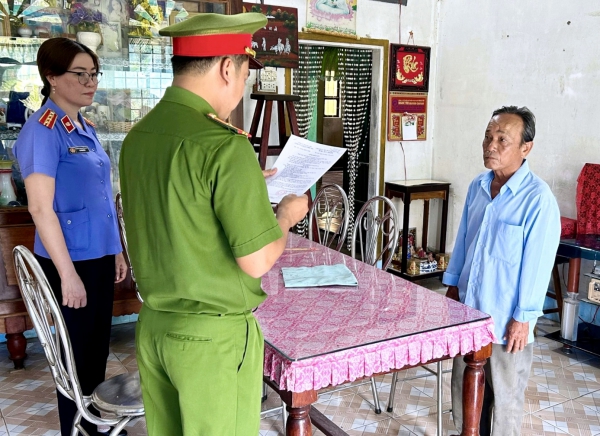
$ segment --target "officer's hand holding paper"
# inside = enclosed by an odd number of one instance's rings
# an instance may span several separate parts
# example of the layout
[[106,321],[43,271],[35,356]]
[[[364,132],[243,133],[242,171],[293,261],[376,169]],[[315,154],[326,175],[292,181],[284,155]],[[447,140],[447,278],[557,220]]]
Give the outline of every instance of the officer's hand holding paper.
[[279,203],[284,196],[288,194],[302,195],[323,176],[326,171],[347,151],[343,148],[323,145],[292,135],[288,140],[274,166],[278,169],[276,174],[266,180],[269,198],[272,203]]

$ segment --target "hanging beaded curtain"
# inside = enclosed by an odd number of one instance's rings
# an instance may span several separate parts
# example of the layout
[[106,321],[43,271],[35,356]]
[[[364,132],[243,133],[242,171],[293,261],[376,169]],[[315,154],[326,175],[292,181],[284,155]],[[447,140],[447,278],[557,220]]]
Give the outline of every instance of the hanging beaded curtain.
[[355,184],[357,175],[358,157],[366,142],[365,128],[369,128],[367,117],[369,110],[372,79],[372,51],[347,48],[340,48],[338,64],[340,79],[343,131],[344,144],[348,150],[348,164],[349,182],[348,193],[350,222],[348,230],[347,247],[351,250],[351,237],[354,225]]
[[317,97],[318,83],[321,73],[323,57],[324,47],[320,46],[302,45],[299,46],[299,65],[294,75],[293,86],[293,94],[300,96],[300,101],[295,103],[299,133],[301,137],[314,140],[316,138],[310,138],[309,133],[317,103]]
[[[318,82],[320,78],[323,58],[324,47],[320,46],[299,45],[299,65],[293,77],[293,94],[300,96],[300,101],[295,103],[295,108],[297,116],[299,135],[304,138],[315,141],[316,139],[316,127],[312,122],[316,115]],[[305,237],[307,236],[308,224],[306,217],[294,227],[293,232]]]

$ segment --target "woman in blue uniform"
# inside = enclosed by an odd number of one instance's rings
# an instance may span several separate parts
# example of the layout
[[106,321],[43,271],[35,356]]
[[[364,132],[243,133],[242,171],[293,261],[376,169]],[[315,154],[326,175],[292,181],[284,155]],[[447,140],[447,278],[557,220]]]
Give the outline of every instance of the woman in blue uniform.
[[[80,108],[91,105],[101,74],[96,54],[83,45],[65,38],[54,38],[43,43],[38,51],[37,64],[44,86],[42,90],[44,101],[41,109],[31,116],[25,124],[14,147],[14,153],[19,163],[24,180],[28,199],[28,207],[36,226],[34,251],[60,304],[72,344],[79,379],[84,395],[90,395],[96,386],[104,380],[109,349],[114,284],[125,279],[126,265],[123,257],[110,181],[110,160],[98,140],[92,123],[79,114]],[[75,403],[57,392],[62,436],[70,435],[76,408]],[[95,426],[85,421],[84,426],[90,435],[99,434]]]

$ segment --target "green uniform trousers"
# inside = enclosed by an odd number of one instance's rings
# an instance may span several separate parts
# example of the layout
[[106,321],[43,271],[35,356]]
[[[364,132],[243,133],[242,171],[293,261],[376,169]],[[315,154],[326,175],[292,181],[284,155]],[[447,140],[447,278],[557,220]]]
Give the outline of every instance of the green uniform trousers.
[[259,433],[264,351],[263,337],[258,323],[251,312],[227,315],[187,314],[154,311],[143,305],[136,328],[136,347],[147,426],[149,436],[255,436]]

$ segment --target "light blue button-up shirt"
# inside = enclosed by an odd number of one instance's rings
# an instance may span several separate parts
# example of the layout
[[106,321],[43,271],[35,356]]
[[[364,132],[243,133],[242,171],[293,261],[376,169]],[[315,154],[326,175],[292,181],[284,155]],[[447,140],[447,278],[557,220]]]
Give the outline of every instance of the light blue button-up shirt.
[[560,212],[555,198],[548,185],[529,170],[528,164],[526,160],[505,184],[495,198],[491,198],[490,186],[494,176],[492,170],[477,176],[470,184],[452,256],[443,278],[444,285],[458,286],[460,302],[491,315],[495,324],[495,334],[499,343],[505,344],[506,327],[511,318],[521,322],[529,322],[529,342],[533,342],[533,329],[536,320],[541,314],[560,237]]
[[[79,115],[79,122],[85,129],[76,126],[52,100],[48,99],[45,105],[30,117],[23,127],[12,150],[19,163],[23,179],[34,173],[44,174],[55,179],[55,194],[53,202],[53,208],[57,215],[70,256],[73,261],[87,260],[120,253],[122,251],[111,186],[110,159],[99,142],[94,129]],[[43,257],[50,257],[36,230],[34,246],[34,252]],[[44,125],[44,115],[48,109],[56,114],[54,124]]]

